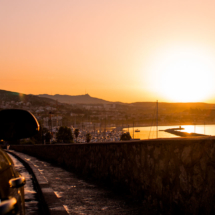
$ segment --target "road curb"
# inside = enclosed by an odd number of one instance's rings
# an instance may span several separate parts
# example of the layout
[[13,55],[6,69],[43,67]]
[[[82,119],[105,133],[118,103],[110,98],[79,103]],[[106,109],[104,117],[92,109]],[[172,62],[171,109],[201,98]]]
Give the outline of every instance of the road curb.
[[35,180],[38,194],[43,207],[43,211],[42,211],[44,215],[49,215],[47,214],[54,215],[68,215],[67,211],[65,209],[55,194],[48,181],[41,173],[36,167],[29,159],[25,158],[26,155],[22,153],[13,151],[14,150],[4,150],[15,157],[22,162],[30,173],[31,173]]

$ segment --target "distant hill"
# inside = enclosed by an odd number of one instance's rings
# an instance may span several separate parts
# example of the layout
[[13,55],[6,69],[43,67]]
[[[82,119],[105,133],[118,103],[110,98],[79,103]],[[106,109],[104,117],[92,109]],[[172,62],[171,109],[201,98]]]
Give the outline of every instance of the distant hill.
[[23,101],[24,102],[29,102],[33,105],[51,105],[56,103],[56,101],[52,99],[48,98],[42,98],[38,96],[32,95],[23,94],[21,93],[8,91],[4,90],[0,90],[0,102],[3,101],[8,102],[12,101],[17,102]]
[[[60,105],[77,104],[113,104],[111,103],[119,104],[125,106],[129,105],[131,108],[132,106],[143,109],[144,110],[154,109],[157,103],[153,102],[136,102],[128,104],[129,103],[113,102],[112,102],[97,98],[91,96],[87,94],[83,95],[72,96],[68,95],[58,95],[60,94],[52,95],[45,94],[39,95],[24,94],[17,92],[13,92],[4,90],[0,90],[0,103],[1,105],[1,101],[13,101],[17,102],[21,101],[25,102],[29,102],[33,105],[38,106],[42,106],[46,105],[51,106],[56,105],[56,101],[57,99],[59,103],[65,103]],[[215,111],[215,104],[201,103],[202,102],[192,103],[171,103],[159,102],[158,107],[159,105],[159,110],[163,110],[165,109],[168,111],[174,112],[186,110],[191,108],[206,109],[214,109]]]
[[48,98],[52,99],[57,100],[62,103],[75,104],[110,104],[111,102],[101,99],[93,97],[92,98],[89,94],[81,95],[72,96],[68,95],[61,95],[57,94],[53,95],[44,94],[40,94],[37,96],[44,98]]

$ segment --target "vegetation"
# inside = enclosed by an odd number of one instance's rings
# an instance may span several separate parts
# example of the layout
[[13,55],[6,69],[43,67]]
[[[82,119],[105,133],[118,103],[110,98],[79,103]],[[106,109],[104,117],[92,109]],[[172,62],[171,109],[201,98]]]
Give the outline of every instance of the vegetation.
[[86,135],[86,141],[88,144],[91,140],[91,135],[92,134],[88,133]]
[[125,140],[131,140],[131,136],[129,132],[125,132],[127,133],[123,133],[120,138],[120,140],[124,141]]
[[20,145],[34,145],[36,143],[34,139],[28,138],[20,140]]
[[69,143],[73,142],[73,137],[71,129],[65,126],[61,126],[58,131],[56,135],[57,140],[58,142]]
[[80,132],[79,133],[79,129],[75,129],[74,132],[76,139],[76,144],[77,142],[77,138]]
[[48,131],[45,135],[45,142],[49,144],[50,144],[50,139],[51,141],[52,136],[51,132]]

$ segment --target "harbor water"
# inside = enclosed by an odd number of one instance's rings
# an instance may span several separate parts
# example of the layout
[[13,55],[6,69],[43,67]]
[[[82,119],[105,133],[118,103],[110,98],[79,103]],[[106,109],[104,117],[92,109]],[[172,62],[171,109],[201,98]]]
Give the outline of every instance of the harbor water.
[[[126,128],[122,129],[125,131],[129,131],[130,134],[132,138],[137,139],[155,139],[157,136],[157,128],[156,126],[152,126],[150,127],[134,127]],[[215,136],[215,125],[181,125],[181,128],[184,128],[183,132],[194,133],[209,135],[213,136],[214,134]],[[175,138],[180,137],[166,132],[163,130],[174,128],[179,128],[179,125],[176,125],[172,126],[158,126],[158,138]],[[135,132],[135,130],[139,130],[139,132]]]

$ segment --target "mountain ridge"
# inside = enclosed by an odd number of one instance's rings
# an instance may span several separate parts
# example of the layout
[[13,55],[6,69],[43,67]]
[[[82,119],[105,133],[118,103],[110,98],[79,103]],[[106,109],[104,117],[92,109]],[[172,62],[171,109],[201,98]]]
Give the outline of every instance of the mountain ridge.
[[[107,101],[103,99],[92,97],[88,94],[82,95],[74,95],[76,96],[65,95],[55,94],[57,95],[41,94],[39,95],[27,94],[16,92],[11,91],[3,90],[0,89],[0,102],[3,101],[14,101],[16,102],[21,101],[26,102],[30,102],[34,105],[55,105],[57,99],[59,103],[72,104],[118,104],[125,105],[140,106],[145,107],[150,109],[151,105],[155,105],[156,102],[135,102],[131,103],[115,102]],[[215,104],[211,103],[199,102],[185,102],[187,103],[179,102],[170,103],[168,102],[159,102],[159,107],[171,108],[182,107],[187,109],[192,108],[199,108],[206,109],[211,108],[215,110]],[[75,101],[75,100],[71,101],[70,98],[76,98],[80,99]],[[67,99],[58,99],[61,97],[65,98]]]
[[104,104],[121,103],[119,102],[111,102],[103,99],[95,98],[97,97],[92,97],[88,94],[80,95],[73,95],[75,96],[69,95],[65,95],[57,94],[53,95],[45,94],[40,94],[36,96],[38,96],[43,98],[45,98],[43,97],[52,99],[57,100],[62,103],[75,104]]
[[48,98],[42,98],[35,95],[29,94],[27,94],[16,92],[11,91],[3,90],[0,89],[0,100],[3,101],[7,101],[5,102],[11,101],[18,102],[22,101],[23,102],[31,102],[32,104],[45,105],[55,104],[56,101],[52,99]]

